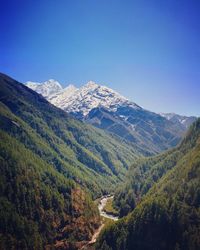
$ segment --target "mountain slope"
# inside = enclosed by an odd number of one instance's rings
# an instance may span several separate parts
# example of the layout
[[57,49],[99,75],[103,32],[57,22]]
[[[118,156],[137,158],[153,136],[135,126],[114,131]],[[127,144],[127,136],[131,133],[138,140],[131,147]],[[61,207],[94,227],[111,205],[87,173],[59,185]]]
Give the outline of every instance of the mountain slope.
[[[0,168],[1,172],[0,183],[0,249],[43,249],[48,245],[52,246],[58,241],[65,241],[75,247],[77,242],[90,239],[95,230],[100,225],[100,220],[97,209],[92,202],[90,198],[85,192],[81,191],[74,182],[66,178],[55,170],[54,167],[46,162],[26,148],[22,143],[0,130]],[[77,201],[82,203],[78,210],[74,205]],[[82,192],[82,196],[78,195],[79,192]]]
[[169,121],[157,114],[143,109],[136,109],[130,106],[119,106],[114,112],[100,107],[94,109],[86,116],[85,120],[89,123],[97,127],[107,131],[135,144],[149,152],[150,154],[154,154],[175,146],[179,142],[181,137],[184,132],[184,129],[178,127]]
[[193,116],[189,117],[187,116],[183,116],[173,113],[161,113],[160,115],[171,121],[176,124],[180,126],[182,126],[186,129],[188,129],[193,122],[198,118]]
[[[179,146],[172,150],[170,150],[159,155],[158,156],[140,159],[131,166],[128,175],[128,181],[116,191],[114,200],[114,204],[119,211],[121,216],[127,215],[136,205],[140,200],[142,196],[146,194],[153,185],[163,176],[170,170],[176,166],[177,162],[185,155],[192,145],[187,141],[188,135]],[[198,136],[195,137],[198,138]]]
[[102,86],[91,81],[79,89],[75,88],[73,85],[53,95],[50,95],[46,97],[51,103],[61,108],[71,114],[75,117],[115,135],[130,142],[135,144],[139,147],[145,149],[150,154],[154,154],[174,146],[179,142],[186,129],[182,124],[175,123],[158,114],[145,110],[133,102],[130,101],[112,89]]
[[[132,213],[125,217],[117,223],[110,226],[103,232],[97,244],[97,249],[118,249],[122,250],[137,249],[200,249],[200,190],[200,119],[198,119],[191,129],[179,148],[184,154],[180,157],[178,157],[173,167],[152,187],[133,211]],[[172,150],[168,157],[176,158]]]
[[58,247],[62,245],[66,249],[75,249],[86,241],[90,239],[95,229],[99,226],[100,220],[97,208],[93,203],[89,195],[96,197],[106,192],[111,192],[123,180],[130,162],[139,157],[140,153],[137,149],[133,149],[126,143],[108,135],[101,131],[74,119],[63,111],[50,104],[40,95],[18,82],[5,75],[0,74],[0,164],[1,171],[0,182],[0,249],[44,249],[46,245]]
[[13,136],[17,136],[19,140],[35,153],[47,159],[49,163],[53,164],[57,170],[61,172],[66,176],[71,178],[90,190],[96,196],[100,195],[104,192],[109,192],[118,182],[123,180],[124,176],[131,161],[137,158],[140,154],[139,150],[130,146],[126,143],[113,137],[109,136],[103,132],[74,119],[61,110],[48,103],[44,98],[23,85],[16,82],[5,76],[1,75],[1,102],[9,108],[10,113],[8,119],[1,119],[3,123],[1,128]]

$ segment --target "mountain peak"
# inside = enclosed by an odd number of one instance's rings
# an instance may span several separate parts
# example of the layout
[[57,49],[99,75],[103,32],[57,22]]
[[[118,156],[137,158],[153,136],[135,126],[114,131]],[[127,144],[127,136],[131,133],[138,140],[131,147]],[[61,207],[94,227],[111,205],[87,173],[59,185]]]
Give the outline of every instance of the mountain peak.
[[63,89],[63,91],[68,92],[74,91],[79,89],[77,88],[75,88],[77,87],[72,84],[69,84],[68,86]]
[[86,83],[83,87],[92,88],[96,88],[100,86],[97,84],[97,83],[93,81],[90,81]]
[[51,95],[57,93],[63,89],[60,83],[57,81],[53,79],[50,79],[44,82],[38,83],[40,82],[33,82],[29,81],[25,83],[26,86],[32,89],[42,95],[46,98],[47,98]]
[[66,88],[76,88],[73,84],[69,84]]
[[61,90],[62,88],[61,84],[57,81],[53,79],[50,79],[40,84],[43,85],[56,86],[58,86]]
[[27,86],[31,88],[37,92],[41,94],[46,98],[53,104],[71,113],[79,113],[81,117],[87,116],[92,109],[98,107],[103,107],[113,111],[117,109],[120,105],[123,106],[130,106],[134,108],[138,108],[140,107],[133,102],[130,102],[128,99],[121,95],[117,92],[105,86],[100,85],[93,81],[88,82],[79,89],[75,87],[75,86],[71,84],[65,88],[62,88],[60,84],[53,79],[51,79],[41,84],[28,82]]

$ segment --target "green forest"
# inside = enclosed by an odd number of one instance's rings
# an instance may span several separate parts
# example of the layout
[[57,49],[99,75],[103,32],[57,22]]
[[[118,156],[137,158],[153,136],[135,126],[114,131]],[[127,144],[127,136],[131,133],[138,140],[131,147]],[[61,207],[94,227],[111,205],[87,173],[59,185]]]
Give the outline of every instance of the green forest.
[[200,249],[200,152],[200,118],[192,126],[180,145],[175,149],[155,157],[140,161],[132,166],[130,170],[130,177],[127,184],[125,185],[125,189],[117,192],[120,201],[118,204],[115,196],[115,204],[121,209],[122,215],[127,213],[131,210],[134,210],[116,223],[109,226],[103,231],[95,248],[103,250],[112,249],[118,250],[141,249]]
[[[83,241],[89,239],[100,223],[99,213],[91,200],[105,193],[113,191],[117,184],[124,180],[130,162],[135,160],[142,154],[140,149],[134,148],[121,140],[74,119],[61,110],[48,103],[44,98],[23,85],[4,75],[0,75],[0,162],[1,173],[0,180],[0,249],[7,249],[15,248],[22,249],[44,249],[44,246],[53,244],[64,239],[68,242]],[[80,204],[76,204],[76,199],[80,199]],[[74,197],[76,206],[73,203]]]
[[0,250],[200,250],[200,0],[98,0],[0,0],[0,176]]
[[[65,249],[76,250],[85,248],[99,228],[103,228],[95,243],[87,249],[108,250],[143,250],[160,249],[167,250],[171,249],[196,250],[200,249],[200,118],[193,124],[178,146],[157,155],[153,155],[138,145],[124,140],[116,135],[109,133],[77,120],[62,110],[52,105],[40,95],[18,82],[1,73],[0,78],[0,223],[0,249],[28,249]],[[99,198],[106,194],[113,195],[105,208],[121,218],[116,222],[112,222],[108,219],[103,221],[97,206]]]

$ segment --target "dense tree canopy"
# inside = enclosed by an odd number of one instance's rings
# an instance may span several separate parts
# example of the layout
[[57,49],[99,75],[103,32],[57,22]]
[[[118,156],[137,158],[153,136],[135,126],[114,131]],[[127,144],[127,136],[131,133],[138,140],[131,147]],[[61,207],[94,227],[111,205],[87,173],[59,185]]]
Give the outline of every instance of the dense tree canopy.
[[[142,188],[140,189],[141,195],[140,200],[132,213],[105,229],[98,242],[96,248],[101,249],[129,250],[136,249],[199,249],[200,247],[200,118],[191,128],[188,134],[182,142],[180,146],[175,149],[163,155],[152,158],[145,161],[145,165],[139,165],[139,167],[144,166],[149,171],[147,180],[150,184],[148,189],[142,192]],[[159,170],[166,166],[166,171],[159,176]],[[136,179],[133,174],[133,182],[129,187],[133,188]],[[132,188],[132,195],[135,199],[136,193]],[[146,178],[142,183],[142,187],[146,181]]]
[[123,180],[130,162],[139,156],[140,152],[124,142],[107,134],[73,119],[63,111],[48,103],[43,97],[21,84],[6,76],[1,74],[0,79],[0,203],[0,249],[43,249],[48,245],[63,244],[69,248],[79,241],[89,240],[100,222],[98,211],[91,200],[91,196],[96,197],[106,192],[113,190],[117,183]]

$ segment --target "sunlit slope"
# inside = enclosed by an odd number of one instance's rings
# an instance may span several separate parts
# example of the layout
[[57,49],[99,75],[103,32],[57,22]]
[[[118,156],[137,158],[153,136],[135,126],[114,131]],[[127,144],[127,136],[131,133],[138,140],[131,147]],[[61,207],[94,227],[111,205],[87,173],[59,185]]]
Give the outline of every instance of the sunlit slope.
[[10,135],[16,138],[30,150],[53,166],[58,171],[91,191],[96,196],[105,191],[110,192],[118,182],[122,181],[129,165],[133,161],[142,153],[136,148],[134,148],[120,140],[110,136],[103,132],[90,126],[76,120],[72,118],[63,111],[48,103],[43,97],[21,84],[4,75],[0,75],[0,91],[1,111],[0,128]]
[[95,197],[113,190],[115,186],[123,180],[130,162],[139,156],[140,152],[121,141],[111,137],[96,129],[75,120],[59,109],[48,103],[44,98],[25,86],[6,76],[1,73],[0,78],[0,168],[1,172],[0,179],[0,249],[44,249],[47,245],[52,247],[56,244],[75,249],[80,242],[90,240],[92,235],[100,223],[98,211],[91,199],[91,195]]

